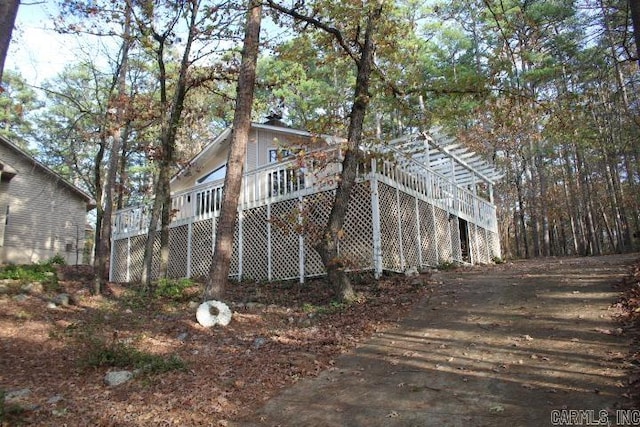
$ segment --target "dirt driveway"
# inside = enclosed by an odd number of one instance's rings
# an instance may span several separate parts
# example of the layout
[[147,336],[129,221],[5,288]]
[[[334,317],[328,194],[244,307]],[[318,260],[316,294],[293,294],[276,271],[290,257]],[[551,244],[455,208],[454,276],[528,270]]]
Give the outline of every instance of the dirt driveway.
[[627,268],[639,255],[630,255],[583,258],[535,260],[436,274],[432,293],[395,329],[376,335],[353,352],[337,359],[335,366],[313,379],[305,379],[269,401],[252,419],[234,426],[506,426],[591,425],[606,421],[613,425],[627,421],[617,411],[626,378],[621,361],[630,348],[612,317],[616,311],[610,307],[618,295],[611,285],[625,275]]

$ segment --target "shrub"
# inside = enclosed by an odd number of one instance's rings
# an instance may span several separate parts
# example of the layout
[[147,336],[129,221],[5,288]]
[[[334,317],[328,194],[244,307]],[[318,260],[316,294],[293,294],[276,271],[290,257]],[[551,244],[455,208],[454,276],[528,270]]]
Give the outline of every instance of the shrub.
[[445,271],[449,271],[453,270],[457,268],[457,264],[455,262],[449,261],[441,261],[439,265],[437,267],[438,270]]
[[182,300],[189,297],[185,295],[185,290],[194,286],[193,281],[187,278],[183,278],[178,280],[168,279],[162,279],[158,281],[155,287],[155,296],[160,297],[167,298],[175,300]]
[[125,343],[115,341],[111,343],[105,343],[99,340],[95,340],[89,346],[89,350],[83,361],[86,366],[95,368],[102,367],[133,368],[147,374],[155,374],[177,370],[183,371],[186,370],[186,364],[180,357],[173,355],[166,357],[145,352]]
[[58,253],[55,255],[46,262],[46,264],[53,265],[66,265],[66,261],[64,257],[60,254]]
[[8,279],[19,280],[25,282],[41,282],[45,285],[50,284],[57,284],[57,276],[54,266],[48,263],[42,264],[20,265],[10,264],[0,269],[0,279]]
[[6,392],[2,389],[0,389],[0,425],[4,426],[7,425],[20,425],[22,420],[21,420],[24,410],[21,406],[13,404],[6,404],[5,402]]

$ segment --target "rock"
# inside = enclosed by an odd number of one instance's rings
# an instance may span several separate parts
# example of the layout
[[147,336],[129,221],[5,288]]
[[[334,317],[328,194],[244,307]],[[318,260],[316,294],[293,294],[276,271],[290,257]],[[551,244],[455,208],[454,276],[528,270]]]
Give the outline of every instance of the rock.
[[259,338],[255,338],[252,345],[253,348],[257,349],[263,346],[267,343],[267,340],[263,337],[257,337]]
[[7,293],[9,292],[9,288],[7,284],[0,282],[0,295],[3,294]]
[[31,283],[27,283],[21,286],[20,290],[25,293],[32,294],[36,294],[44,292],[44,288],[42,284],[37,282],[33,282]]
[[104,376],[104,381],[107,385],[111,387],[120,385],[125,383],[129,381],[133,378],[133,372],[124,370],[126,371],[117,371],[109,372]]
[[57,309],[57,305],[53,302],[52,303],[51,301],[47,303],[47,308],[50,309]]
[[418,276],[419,274],[417,267],[413,266],[406,269],[404,274],[406,275],[404,276],[411,277]]
[[191,309],[193,309],[197,308],[200,304],[200,302],[195,301],[191,301],[188,303],[188,307]]
[[47,404],[55,404],[63,400],[63,397],[60,395],[57,395],[53,396],[47,400]]
[[24,294],[18,294],[13,297],[13,300],[17,302],[23,302],[27,300],[29,298],[28,295]]
[[19,400],[30,395],[32,391],[28,388],[23,388],[25,389],[21,389],[5,392],[5,398],[4,396],[5,402],[16,401],[14,400]]
[[68,294],[64,293],[60,293],[54,297],[52,301],[57,305],[66,306],[73,304],[73,302],[72,297]]
[[265,305],[260,303],[254,302],[247,302],[245,305],[246,308],[250,310],[253,309],[261,309],[265,308]]
[[187,332],[183,332],[177,336],[177,339],[182,342],[185,342],[187,339],[189,334]]

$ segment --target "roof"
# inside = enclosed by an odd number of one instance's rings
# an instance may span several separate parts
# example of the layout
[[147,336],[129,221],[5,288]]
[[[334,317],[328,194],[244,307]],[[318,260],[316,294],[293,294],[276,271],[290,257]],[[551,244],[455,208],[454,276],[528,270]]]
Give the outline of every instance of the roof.
[[[25,151],[23,150],[5,137],[0,135],[0,143],[8,147],[46,174],[54,178],[58,182],[87,203],[87,209],[91,209],[95,207],[95,202],[92,197],[92,196],[87,193],[68,181],[60,175],[42,163],[38,161]],[[7,171],[13,175],[20,174],[11,165],[5,164],[0,158],[0,170]]]
[[443,135],[438,127],[429,133],[423,132],[407,136],[390,141],[389,145],[405,153],[432,170],[446,177],[458,185],[462,186],[471,185],[482,182],[492,185],[504,175],[479,155],[465,147],[454,139]]
[[[172,178],[172,182],[180,177],[193,165],[203,158],[207,158],[217,152],[226,140],[227,141],[231,134],[232,128],[228,127],[209,143],[195,156],[187,162],[185,166],[176,173]],[[343,138],[327,135],[318,135],[307,131],[271,124],[269,122],[264,124],[258,123],[252,123],[251,128],[255,130],[264,130],[294,136],[311,138],[314,137],[320,137],[327,141],[329,144],[343,141]]]

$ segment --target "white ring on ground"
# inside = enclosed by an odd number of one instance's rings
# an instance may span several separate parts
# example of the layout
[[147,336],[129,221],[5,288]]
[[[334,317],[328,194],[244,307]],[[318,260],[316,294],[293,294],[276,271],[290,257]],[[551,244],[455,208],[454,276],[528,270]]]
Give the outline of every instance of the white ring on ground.
[[[223,302],[215,300],[210,300],[202,303],[198,308],[196,314],[196,318],[199,324],[205,327],[211,327],[217,324],[224,326],[228,325],[231,320],[232,314],[228,306]],[[212,315],[210,310],[212,307],[218,310],[218,315]]]

